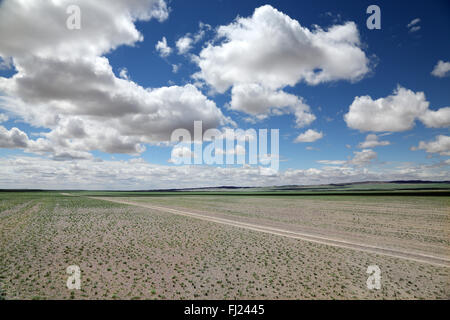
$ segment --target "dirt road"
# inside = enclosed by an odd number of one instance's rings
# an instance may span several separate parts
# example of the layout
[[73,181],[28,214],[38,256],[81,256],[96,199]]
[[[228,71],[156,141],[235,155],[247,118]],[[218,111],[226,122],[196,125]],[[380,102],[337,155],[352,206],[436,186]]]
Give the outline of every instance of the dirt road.
[[148,204],[129,201],[106,197],[90,197],[90,198],[141,207],[160,211],[190,217],[200,219],[206,221],[223,224],[255,231],[302,240],[331,246],[350,249],[372,253],[399,258],[409,260],[441,266],[450,267],[450,259],[443,257],[422,254],[417,252],[403,251],[384,247],[374,246],[368,244],[352,242],[340,239],[326,237],[300,232],[295,232],[272,227],[235,221],[231,219],[227,219],[209,216],[202,214]]

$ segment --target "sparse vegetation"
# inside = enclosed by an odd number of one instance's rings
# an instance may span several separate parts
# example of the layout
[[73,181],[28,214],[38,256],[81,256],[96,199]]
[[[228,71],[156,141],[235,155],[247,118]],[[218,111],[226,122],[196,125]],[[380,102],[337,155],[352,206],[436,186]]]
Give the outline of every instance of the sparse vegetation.
[[[0,193],[0,297],[8,299],[256,299],[448,299],[450,295],[448,268],[276,236],[143,208],[118,204],[84,197],[65,196],[55,193]],[[212,215],[233,217],[242,221],[258,221],[264,224],[294,228],[301,228],[381,244],[391,243],[398,247],[419,250],[448,256],[449,240],[449,204],[447,198],[383,198],[370,200],[358,198],[293,198],[285,199],[253,197],[139,197],[132,200],[211,213]],[[366,287],[366,267],[373,264],[379,265],[382,271],[382,290],[369,291]],[[68,290],[66,268],[70,265],[79,265],[81,269],[82,290]]]

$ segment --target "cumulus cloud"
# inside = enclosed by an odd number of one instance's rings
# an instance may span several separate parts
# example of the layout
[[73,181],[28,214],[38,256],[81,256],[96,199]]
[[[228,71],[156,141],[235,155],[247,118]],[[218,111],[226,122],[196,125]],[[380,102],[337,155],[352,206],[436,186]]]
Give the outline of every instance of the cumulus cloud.
[[323,133],[322,132],[318,132],[314,130],[310,129],[307,130],[307,131],[299,135],[294,141],[295,143],[314,142],[322,138],[323,137]]
[[377,139],[379,138],[377,135],[373,134],[369,134],[368,136],[367,134],[365,141],[360,143],[358,146],[360,148],[365,149],[372,148],[380,146],[385,146],[390,145],[390,142],[388,141],[381,141]]
[[119,73],[119,77],[126,80],[129,80],[129,77],[127,68],[124,68],[120,69]]
[[449,171],[440,169],[449,163],[443,163],[440,167],[421,165],[404,165],[379,171],[358,166],[332,166],[319,169],[315,168],[303,169],[289,169],[283,172],[270,172],[268,168],[247,166],[234,168],[206,166],[168,166],[151,164],[141,159],[135,159],[127,161],[100,161],[93,160],[56,162],[45,158],[21,156],[13,156],[0,158],[0,188],[16,188],[79,189],[102,189],[130,190],[143,189],[210,187],[220,185],[251,186],[296,185],[339,183],[362,181],[413,180],[450,180]]
[[[312,30],[302,26],[298,21],[268,5],[256,8],[251,17],[238,17],[231,24],[220,26],[217,30],[216,41],[208,43],[194,59],[201,70],[193,75],[194,79],[207,83],[213,90],[223,93],[232,87],[232,100],[230,104],[233,109],[262,117],[272,115],[273,108],[278,111],[293,113],[296,117],[297,124],[304,125],[310,123],[314,118],[300,98],[281,90],[287,86],[293,86],[302,81],[314,85],[325,82],[340,80],[357,81],[369,72],[369,60],[362,49],[356,24],[352,22],[333,26],[326,30],[316,27]],[[253,103],[249,98],[248,90],[255,94],[255,99],[259,103]]]
[[179,54],[184,54],[188,52],[192,47],[193,43],[193,39],[188,36],[185,36],[180,38],[176,41],[176,45]]
[[354,152],[354,156],[350,161],[350,163],[356,165],[360,166],[369,164],[371,161],[377,158],[377,153],[374,151],[370,149],[364,149],[361,151],[356,151]]
[[[348,112],[344,117],[348,127],[362,131],[366,131],[383,132],[383,131],[396,132],[405,131],[413,128],[417,119],[421,120],[426,125],[430,127],[446,127],[449,123],[449,116],[447,107],[436,111],[429,110],[429,102],[427,101],[423,92],[414,92],[399,85],[392,95],[374,100],[369,96],[362,96],[356,97],[350,106]],[[437,117],[442,116],[442,118]]]
[[0,127],[0,148],[25,148],[28,144],[28,136],[22,131],[15,127],[8,131],[5,127],[1,126]]
[[297,126],[302,127],[308,125],[315,120],[316,117],[311,113],[310,108],[302,99],[294,95],[286,93],[281,90],[272,90],[255,83],[251,84],[243,84],[235,85],[232,90],[232,98],[230,104],[230,108],[233,110],[241,111],[254,116],[260,119],[272,115],[279,115],[285,113],[290,113],[295,114]]
[[197,61],[201,71],[195,76],[204,80],[220,92],[224,92],[232,85],[243,83],[259,83],[273,89],[277,89],[288,85],[292,86],[302,80],[312,84],[335,80],[357,80],[369,72],[368,59],[360,47],[359,34],[355,23],[349,22],[343,25],[336,25],[326,30],[318,28],[312,31],[305,27],[301,26],[299,22],[268,5],[256,8],[253,16],[246,18],[239,17],[232,23],[218,28],[218,38],[225,40],[218,45],[210,44],[202,50]]
[[445,62],[441,60],[436,64],[436,65],[431,73],[433,76],[442,78],[450,75],[450,62]]
[[36,140],[31,140],[26,133],[15,127],[9,130],[0,125],[0,148],[15,149],[21,149],[29,153],[35,153],[43,155],[50,154],[51,158],[55,160],[93,159],[93,156],[89,152],[81,151],[77,151],[72,149],[66,145],[59,145],[52,143],[48,140],[40,138]]
[[[26,52],[38,57],[47,57],[52,56],[74,58],[85,56],[99,55],[114,49],[121,45],[132,45],[138,41],[142,41],[143,37],[133,24],[137,20],[147,21],[153,18],[163,21],[168,18],[168,10],[166,4],[163,0],[137,0],[133,1],[119,0],[115,1],[101,0],[95,2],[87,0],[35,1],[22,1],[6,0],[1,3],[0,18],[0,55],[5,58],[23,56]],[[68,30],[66,26],[67,15],[66,8],[70,5],[78,5],[82,10],[82,29],[74,31]]]
[[[10,97],[17,97],[10,100],[3,98],[2,107],[19,116],[34,126],[51,128],[54,134],[64,130],[64,126],[76,119],[83,124],[88,133],[85,137],[68,136],[67,139],[85,139],[86,147],[92,150],[99,150],[116,153],[135,153],[142,149],[139,143],[148,143],[168,140],[172,131],[178,128],[192,129],[194,120],[203,120],[203,126],[207,129],[225,123],[225,119],[213,101],[206,98],[198,89],[191,85],[165,87],[153,89],[146,89],[133,82],[115,77],[107,59],[102,56],[92,60],[77,61],[73,63],[47,59],[41,61],[33,60],[41,63],[21,64],[27,71],[26,75],[19,73],[10,79],[0,79],[0,87]],[[40,79],[52,79],[55,81],[44,81]]]
[[410,149],[414,151],[419,150],[424,150],[428,153],[436,153],[443,156],[450,156],[450,136],[440,135],[438,135],[434,141],[424,142],[425,141],[420,141],[418,146],[417,147],[413,147]]
[[[0,56],[5,57],[12,55],[17,72],[12,78],[0,77],[0,108],[36,127],[49,129],[51,131],[42,133],[41,144],[50,145],[57,151],[63,149],[81,153],[97,150],[112,153],[138,154],[146,149],[144,143],[156,143],[169,140],[171,132],[178,128],[192,129],[194,120],[202,120],[204,129],[219,126],[227,121],[218,107],[192,85],[151,88],[144,88],[127,78],[122,71],[120,78],[116,77],[107,58],[102,55],[121,45],[131,45],[142,40],[142,35],[135,29],[134,21],[153,18],[164,19],[166,7],[163,1],[137,0],[132,2],[122,1],[106,2],[102,5],[88,1],[74,2],[83,7],[83,25],[81,30],[71,31],[65,27],[67,1],[45,2],[38,6],[33,2],[4,1],[0,10]],[[33,15],[24,15],[23,11],[33,10]],[[80,130],[73,130],[76,125]]]
[[168,46],[166,37],[163,37],[162,40],[158,41],[155,47],[161,57],[166,57],[170,55],[173,49]]
[[370,149],[364,149],[360,151],[354,151],[354,156],[348,160],[319,160],[316,162],[323,165],[334,166],[341,166],[341,168],[357,167],[361,167],[366,166],[372,162],[373,160],[377,158],[377,153]]
[[211,26],[202,22],[199,22],[199,28],[198,32],[194,34],[188,33],[181,37],[176,41],[176,46],[180,55],[185,54],[191,50],[195,44],[202,40],[204,37],[206,33],[206,31],[211,30]]
[[431,110],[427,110],[424,114],[420,116],[420,120],[425,124],[425,126],[433,128],[440,128],[449,127],[450,125],[450,107],[446,107],[440,109],[436,111]]

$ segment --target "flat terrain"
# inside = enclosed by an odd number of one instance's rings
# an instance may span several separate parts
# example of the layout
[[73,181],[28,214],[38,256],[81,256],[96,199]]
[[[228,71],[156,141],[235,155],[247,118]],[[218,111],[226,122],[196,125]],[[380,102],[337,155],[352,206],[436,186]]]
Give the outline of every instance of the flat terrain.
[[[336,201],[310,200],[303,198],[299,200],[273,198],[269,199],[235,198],[229,197],[225,203],[221,203],[223,199],[216,197],[179,197],[175,199],[159,198],[148,199],[138,198],[97,197],[97,199],[147,208],[154,210],[196,218],[202,220],[298,239],[334,246],[398,257],[415,261],[423,262],[450,267],[450,257],[446,256],[448,252],[448,243],[442,243],[440,236],[448,237],[448,225],[446,229],[446,211],[438,212],[428,210],[423,206],[414,209],[420,213],[415,216],[410,214],[405,216],[397,214],[394,221],[394,214],[385,213],[386,207],[380,206],[376,201],[383,200],[378,198],[371,202],[366,199],[348,200],[344,203],[336,203]],[[413,214],[412,203],[403,203],[401,207],[393,208],[394,212],[407,209]],[[442,227],[429,229],[423,226],[429,226],[434,222],[443,222]],[[357,216],[357,219],[348,219],[349,210],[351,216]],[[417,222],[423,223],[416,230],[410,230],[417,226]],[[401,231],[402,223],[405,227]],[[374,229],[380,231],[375,234]],[[426,219],[422,218],[425,212]],[[438,255],[433,254],[438,251]]]
[[[450,257],[450,203],[446,196],[304,196],[298,197],[171,194],[167,195],[115,194],[73,193],[65,195],[58,193],[20,193],[0,192],[0,296],[9,299],[298,299],[450,299],[450,268],[444,264]],[[374,246],[413,254],[412,259],[325,244],[264,232],[265,228],[305,234],[368,246]],[[368,265],[378,265],[382,273],[382,290],[367,290]],[[81,267],[81,290],[68,290],[66,269],[70,264]],[[444,266],[432,260],[420,262],[413,259],[422,256],[438,257]],[[255,225],[263,229],[244,228],[242,224]],[[179,214],[175,211],[200,215],[205,218]],[[233,221],[237,225],[221,224],[220,220]],[[92,199],[93,194],[106,199]]]

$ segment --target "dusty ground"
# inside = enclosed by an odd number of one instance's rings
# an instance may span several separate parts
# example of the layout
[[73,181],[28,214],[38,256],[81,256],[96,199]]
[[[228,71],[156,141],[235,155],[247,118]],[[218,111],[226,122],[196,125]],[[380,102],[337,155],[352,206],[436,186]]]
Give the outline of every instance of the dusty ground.
[[450,259],[450,200],[443,197],[380,197],[372,196],[366,197],[318,196],[297,198],[291,197],[234,197],[230,196],[222,197],[213,196],[205,197],[183,196],[185,197],[151,197],[115,198],[113,199],[157,205],[184,210],[188,210],[216,217],[227,218],[242,222],[255,223],[287,230],[303,232],[323,236],[390,248],[440,256]]
[[[297,240],[161,212],[80,197],[52,196],[20,197],[0,194],[0,296],[9,299],[116,299],[259,299],[414,299],[450,299],[450,274],[448,268]],[[270,199],[250,198],[247,207],[240,200],[214,199],[200,206],[201,200],[171,199],[157,200],[173,205],[220,212],[221,205],[238,217],[253,203],[258,219],[303,226],[299,221],[313,216],[313,203],[304,205],[312,212],[303,214],[294,208],[300,204],[288,201],[284,206],[277,204],[269,207]],[[439,203],[434,203],[434,209],[428,207],[431,218],[420,216],[418,207],[409,212],[407,206],[396,212],[417,216],[417,232],[422,239],[432,239],[432,233],[423,230],[433,229],[436,237],[442,236],[441,241],[427,240],[438,254],[445,250],[448,242],[448,212],[439,219],[443,209]],[[343,214],[342,223],[330,220],[331,211],[324,211],[328,216],[304,224],[308,227],[335,228],[336,232],[350,232],[352,218],[358,216],[356,207],[348,205],[348,213]],[[65,287],[68,275],[64,272],[68,265],[79,265],[82,273],[81,291],[69,290]],[[366,288],[367,266],[377,264],[382,270],[382,289],[370,291]],[[366,232],[381,238],[395,229],[386,220],[379,222],[382,234]],[[407,230],[407,218],[397,217],[401,229]],[[358,217],[365,222],[371,219],[362,212]],[[288,218],[275,208],[292,212]],[[415,248],[421,241],[411,237]]]
[[[298,230],[298,226],[281,225],[264,221],[259,221],[262,219],[248,219],[244,222],[232,215],[218,217],[216,213],[200,212],[198,210],[174,208],[171,206],[154,205],[151,201],[135,201],[135,199],[111,197],[93,197],[93,199],[99,199],[111,202],[136,206],[167,213],[190,217],[202,220],[240,228],[255,231],[316,243],[342,248],[390,256],[419,262],[423,262],[436,265],[450,267],[450,261],[447,257],[435,255],[425,252],[420,252],[416,250],[409,250],[392,246],[382,246],[375,244],[368,239],[354,239],[351,234],[345,238],[343,236],[337,237],[329,231],[325,236],[322,229],[320,233],[311,230],[307,231]],[[337,218],[340,215],[336,214]]]

